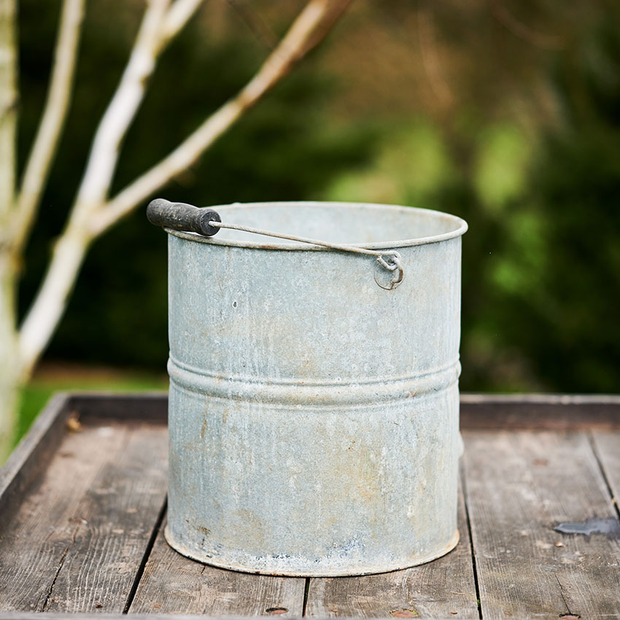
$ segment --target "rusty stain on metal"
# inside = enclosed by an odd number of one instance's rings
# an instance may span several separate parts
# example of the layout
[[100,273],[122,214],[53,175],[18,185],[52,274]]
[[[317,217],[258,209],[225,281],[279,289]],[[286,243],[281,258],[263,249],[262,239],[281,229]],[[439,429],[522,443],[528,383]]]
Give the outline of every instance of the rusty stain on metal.
[[[461,237],[467,226],[461,219],[434,211],[401,207],[335,203],[268,203],[217,207],[224,221],[377,249],[398,250],[406,276],[398,288],[386,291],[374,283],[375,258],[293,243],[265,244],[253,234],[223,230],[213,239],[169,229],[170,435],[169,513],[165,536],[171,546],[184,555],[219,567],[255,573],[297,576],[333,576],[385,572],[427,562],[448,553],[458,542],[456,523],[458,458],[460,450],[458,415]],[[195,524],[210,530],[208,538]]]

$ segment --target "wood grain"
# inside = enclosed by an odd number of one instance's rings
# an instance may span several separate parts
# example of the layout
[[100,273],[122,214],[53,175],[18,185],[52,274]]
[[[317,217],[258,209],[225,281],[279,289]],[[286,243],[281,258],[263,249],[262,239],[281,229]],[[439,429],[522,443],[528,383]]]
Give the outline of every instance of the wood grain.
[[483,618],[557,618],[562,614],[579,614],[583,619],[620,617],[619,574],[620,543],[597,534],[589,537],[559,534],[552,529],[561,522],[582,522],[591,517],[612,515],[614,510],[587,435],[579,434],[522,431],[518,432],[466,432],[465,440],[466,499],[470,516]]
[[68,433],[40,482],[24,498],[16,514],[2,531],[0,543],[0,610],[78,612],[122,612],[128,598],[165,496],[166,486],[166,450],[167,436],[165,428],[115,424],[107,426],[83,426],[79,432]]
[[306,615],[317,617],[333,617],[337,616],[375,618],[388,617],[403,611],[406,616],[410,613],[422,618],[479,618],[473,571],[471,547],[462,492],[459,492],[458,525],[461,537],[458,547],[446,556],[424,565],[401,571],[361,577],[329,578],[314,578],[310,580],[306,610]]
[[150,556],[129,613],[202,614],[212,616],[230,615],[245,616],[270,615],[274,609],[279,617],[302,616],[305,585],[305,579],[253,575],[224,570],[204,565],[184,557],[172,549],[166,542],[161,528]]

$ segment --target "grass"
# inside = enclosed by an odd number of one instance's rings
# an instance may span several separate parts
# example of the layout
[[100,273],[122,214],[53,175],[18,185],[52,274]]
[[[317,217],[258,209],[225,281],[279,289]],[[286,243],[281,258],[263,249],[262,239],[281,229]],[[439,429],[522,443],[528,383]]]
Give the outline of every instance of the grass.
[[168,386],[168,380],[166,374],[144,372],[135,370],[119,371],[106,368],[94,367],[87,367],[70,364],[56,364],[45,364],[25,389],[23,395],[20,410],[17,442],[22,438],[52,395],[57,392],[72,391],[104,391],[112,393],[125,392],[135,392],[157,390],[166,390]]

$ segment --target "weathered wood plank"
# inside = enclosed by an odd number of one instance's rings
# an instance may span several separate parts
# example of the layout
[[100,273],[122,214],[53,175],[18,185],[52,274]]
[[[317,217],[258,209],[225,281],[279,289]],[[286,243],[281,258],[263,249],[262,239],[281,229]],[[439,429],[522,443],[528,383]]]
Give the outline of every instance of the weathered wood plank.
[[112,435],[98,437],[93,428],[65,436],[60,449],[39,481],[22,500],[11,519],[2,529],[0,541],[0,610],[41,610],[46,606],[48,592],[55,578],[66,548],[71,543],[76,526],[72,521],[76,516],[76,506],[105,462],[119,452],[119,440],[124,441],[126,433],[122,428]]
[[394,614],[424,618],[479,618],[470,541],[462,492],[459,495],[458,525],[461,539],[457,548],[446,556],[424,565],[401,571],[361,577],[331,578],[314,578],[310,581],[305,615],[317,617],[356,617],[375,618],[388,617]]
[[614,433],[594,432],[593,437],[594,445],[604,471],[604,473],[613,494],[613,500],[616,510],[620,515],[620,433]]
[[213,616],[234,615],[245,616],[269,615],[274,613],[282,617],[302,615],[305,586],[305,579],[253,575],[219,569],[204,565],[184,557],[168,546],[161,528],[129,612],[130,614],[151,613],[180,614],[203,614]]
[[[127,615],[118,613],[108,614],[103,615],[100,613],[81,613],[77,616],[72,614],[64,613],[53,614],[42,617],[39,613],[33,612],[8,612],[4,613],[0,612],[0,620],[103,620],[127,620]],[[246,616],[232,616],[224,615],[214,616],[192,615],[179,615],[158,613],[160,614],[136,614],[131,616],[132,620],[223,620],[246,620]]]
[[156,422],[166,423],[168,402],[167,393],[163,391],[155,391],[151,392],[110,394],[105,392],[88,392],[71,395],[71,406],[78,411],[83,419],[88,420],[108,419],[110,420]]
[[108,462],[100,471],[80,503],[77,513],[81,522],[73,537],[73,542],[66,554],[62,567],[50,592],[49,602],[46,611],[73,613],[99,609],[103,612],[123,611],[154,528],[164,504],[167,484],[167,432],[163,427],[140,426],[130,431],[125,447],[118,459]]
[[593,429],[620,430],[620,396],[614,395],[494,395],[462,394],[460,402],[461,428],[475,430],[529,429],[544,430],[588,430]]
[[82,611],[123,612],[165,495],[166,485],[166,429],[162,427],[111,424],[101,427],[84,425],[80,431],[67,435],[41,481],[26,494],[17,512],[3,530],[0,542],[0,610],[77,612]]
[[19,505],[19,497],[33,481],[45,469],[61,442],[66,432],[65,422],[71,411],[68,394],[57,394],[50,399],[42,413],[38,416],[29,431],[12,453],[0,471],[0,514],[3,520],[9,519],[13,508]]
[[466,499],[471,522],[483,618],[557,618],[562,614],[575,614],[587,619],[620,617],[619,582],[620,541],[593,534],[588,541],[584,536],[559,534],[552,529],[561,522],[583,522],[588,518],[614,515],[614,510],[594,454],[586,434],[518,432],[465,432]]

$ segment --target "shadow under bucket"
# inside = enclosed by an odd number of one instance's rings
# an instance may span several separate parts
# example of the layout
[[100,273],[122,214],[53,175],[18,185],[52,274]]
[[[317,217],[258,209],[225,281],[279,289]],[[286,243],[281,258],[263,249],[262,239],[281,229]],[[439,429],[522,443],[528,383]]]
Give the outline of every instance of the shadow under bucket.
[[442,556],[457,544],[457,471],[459,452],[459,373],[461,237],[468,227],[462,219],[436,211],[384,205],[293,202],[245,204],[214,207],[224,224],[247,226],[339,244],[354,244],[389,257],[397,256],[403,279],[391,291],[381,285],[393,277],[374,255],[357,254],[222,228],[214,238],[167,228],[169,234],[170,452],[169,508],[166,541],[181,554],[218,567],[256,573],[297,576],[333,576],[377,573],[413,566]]

